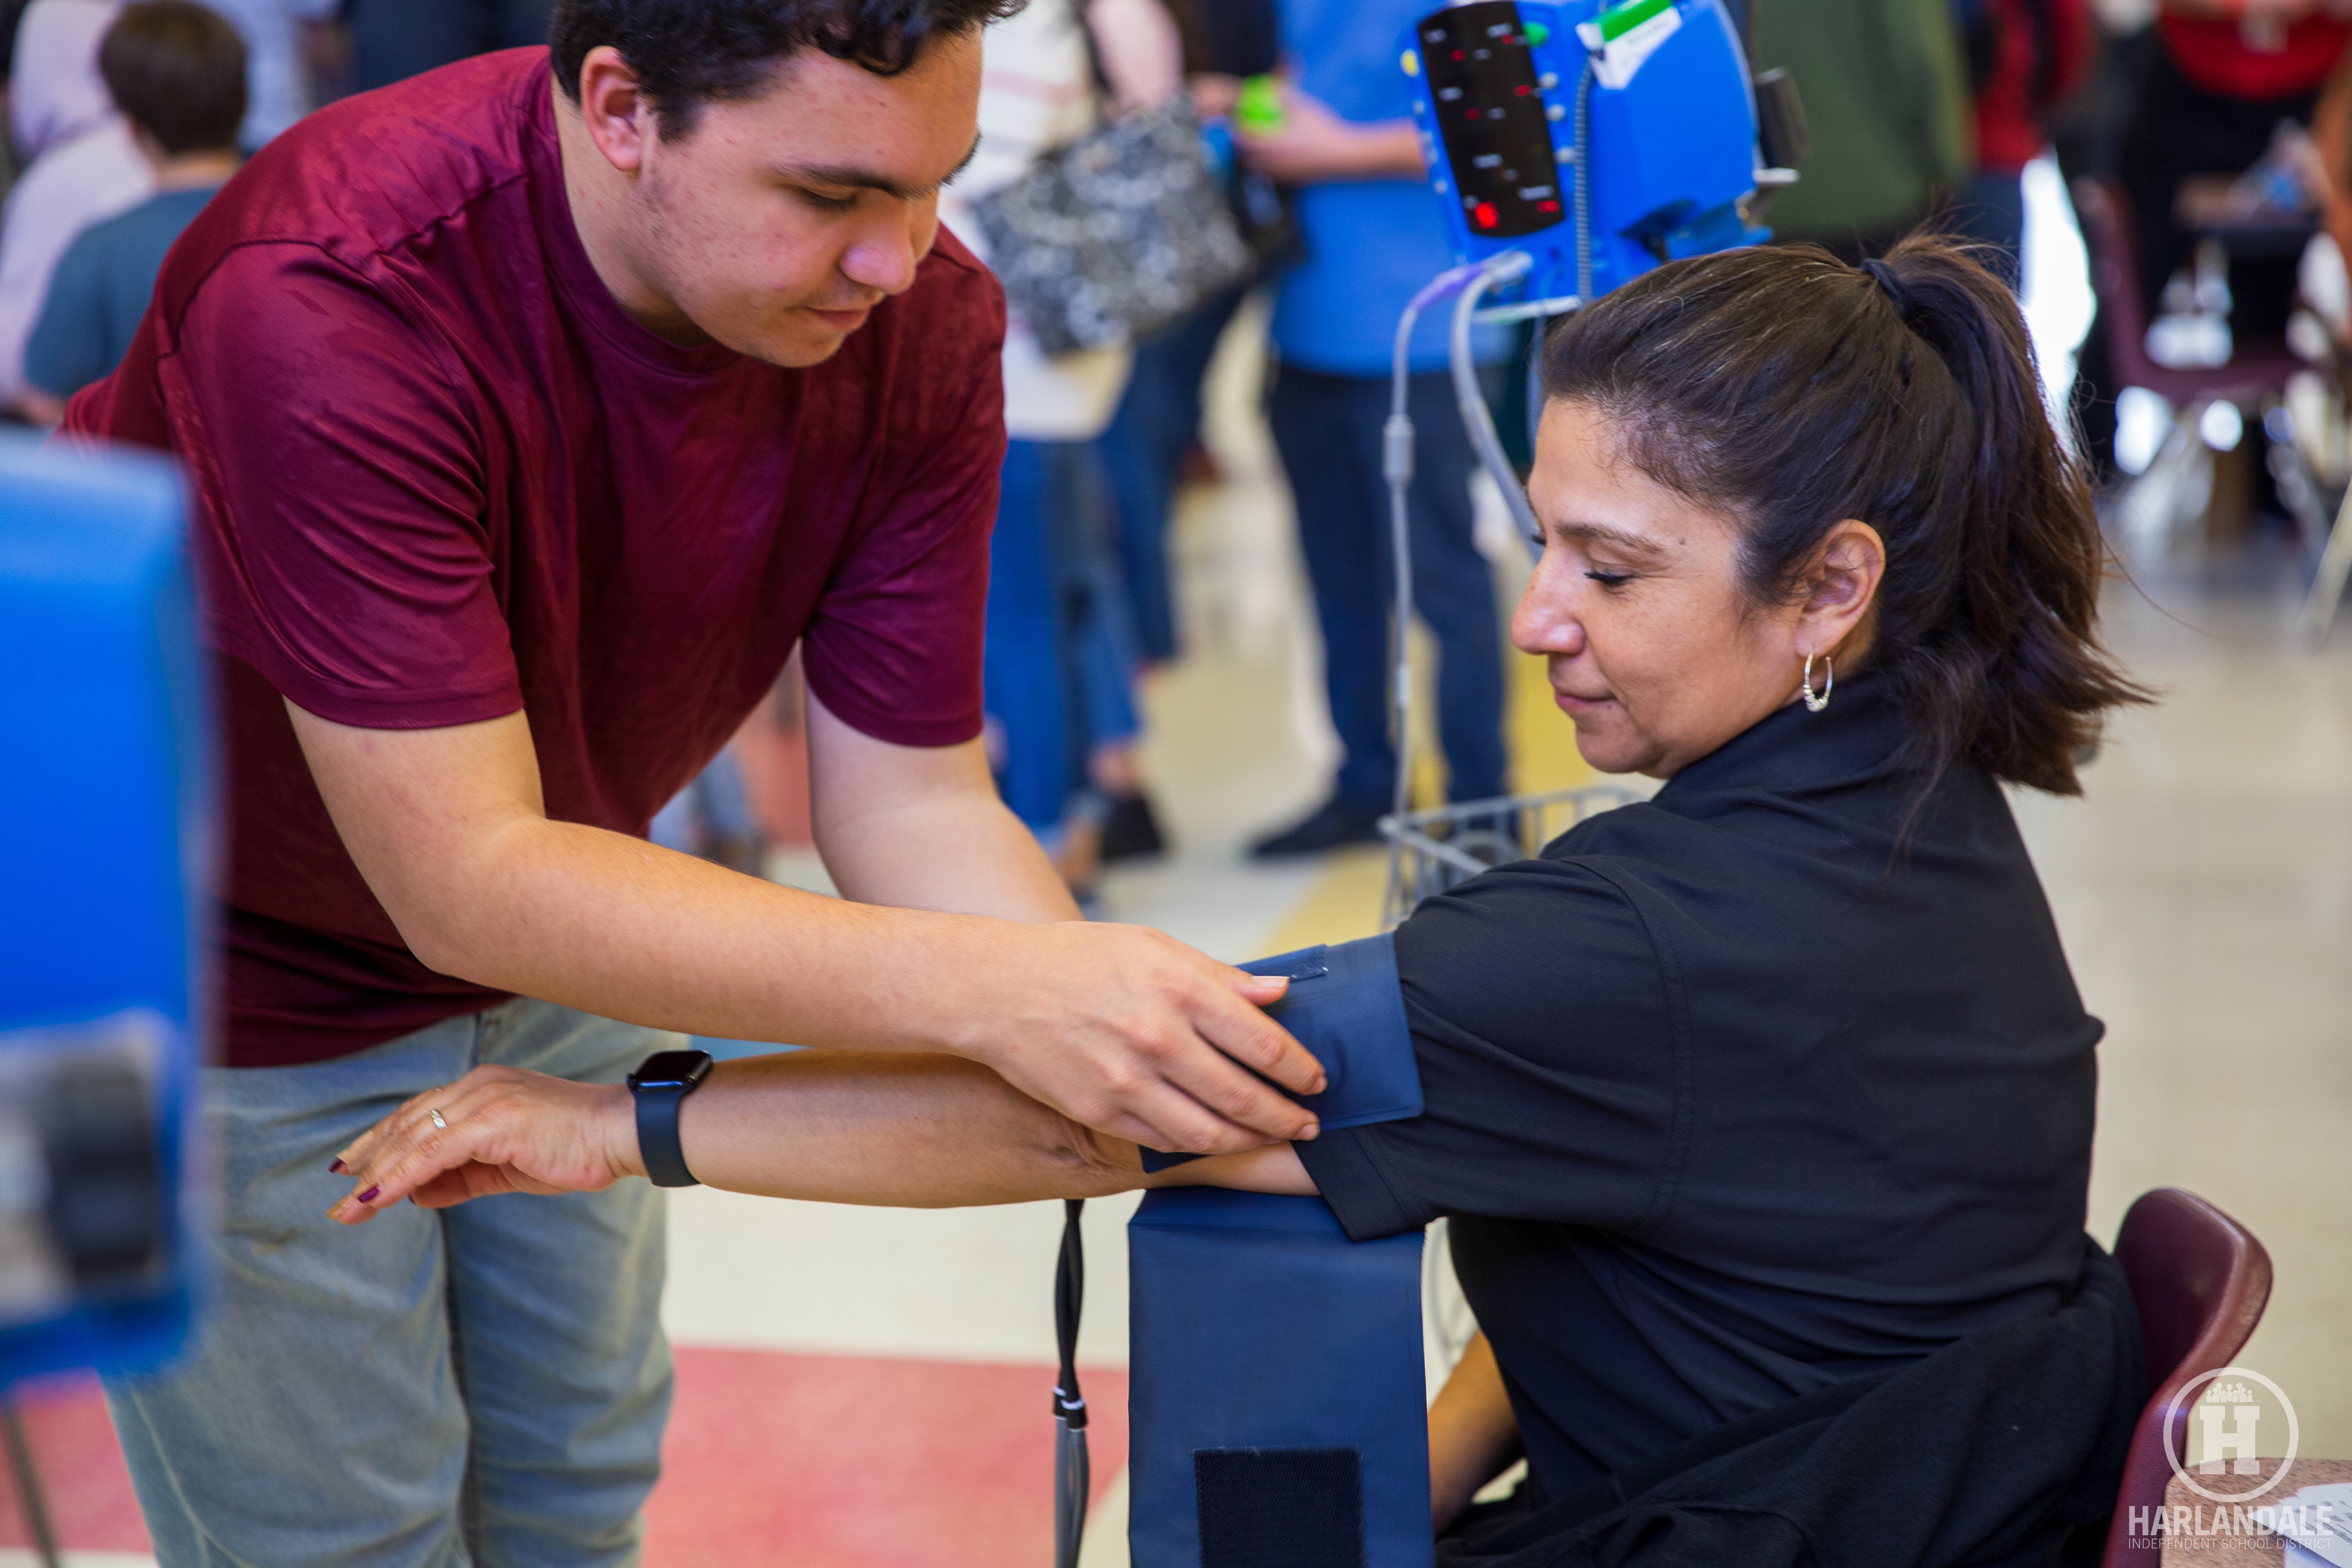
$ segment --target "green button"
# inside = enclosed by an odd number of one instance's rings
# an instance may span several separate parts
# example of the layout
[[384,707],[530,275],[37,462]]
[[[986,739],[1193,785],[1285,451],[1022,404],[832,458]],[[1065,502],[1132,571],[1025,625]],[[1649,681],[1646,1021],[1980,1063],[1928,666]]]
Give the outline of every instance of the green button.
[[1523,30],[1526,40],[1529,47],[1538,47],[1547,42],[1550,35],[1549,27],[1544,24],[1538,22],[1529,22],[1525,24]]

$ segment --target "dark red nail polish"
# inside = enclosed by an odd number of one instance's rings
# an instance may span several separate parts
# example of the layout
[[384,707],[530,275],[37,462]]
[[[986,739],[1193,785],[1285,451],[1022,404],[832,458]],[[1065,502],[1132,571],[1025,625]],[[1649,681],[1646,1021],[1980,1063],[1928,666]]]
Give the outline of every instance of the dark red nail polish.
[[379,1195],[381,1190],[380,1185],[372,1185],[357,1195],[356,1201],[363,1205],[371,1203]]
[[339,1157],[331,1161],[328,1168],[330,1174],[338,1174],[344,1173],[347,1169],[342,1160]]

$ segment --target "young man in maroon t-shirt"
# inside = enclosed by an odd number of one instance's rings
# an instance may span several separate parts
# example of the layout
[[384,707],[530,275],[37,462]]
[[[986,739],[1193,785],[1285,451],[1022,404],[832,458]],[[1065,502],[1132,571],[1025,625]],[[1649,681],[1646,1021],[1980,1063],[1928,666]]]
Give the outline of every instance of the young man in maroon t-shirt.
[[[642,1182],[546,1204],[390,1210],[358,1231],[329,1221],[333,1153],[389,1109],[488,1063],[611,1083],[677,1039],[665,1031],[972,1058],[1086,1122],[1171,1149],[1231,1150],[1311,1131],[1308,1116],[1240,1066],[1310,1090],[1320,1069],[1255,1006],[1280,992],[1151,932],[1084,923],[1031,838],[995,799],[980,746],[980,633],[1002,432],[997,286],[935,223],[935,194],[972,150],[986,0],[572,0],[557,8],[552,46],[471,60],[319,112],[262,152],[179,240],[122,367],[71,404],[72,431],[171,449],[186,468],[231,766],[222,1068],[207,1085],[228,1177],[215,1304],[186,1362],[114,1390],[117,1421],[164,1563],[588,1564],[633,1561],[638,1507],[656,1476],[668,1365],[656,1319],[663,1251],[658,1197]],[[846,902],[800,894],[644,843],[652,814],[717,752],[800,644],[809,677],[815,829]]]

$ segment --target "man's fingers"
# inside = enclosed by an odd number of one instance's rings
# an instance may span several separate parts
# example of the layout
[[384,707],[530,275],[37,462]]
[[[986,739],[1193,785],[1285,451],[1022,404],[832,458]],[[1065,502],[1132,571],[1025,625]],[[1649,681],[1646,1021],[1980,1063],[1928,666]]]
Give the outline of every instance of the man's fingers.
[[[1211,994],[1194,1027],[1222,1052],[1297,1094],[1317,1094],[1328,1088],[1328,1078],[1320,1063],[1282,1027],[1253,1006],[1234,1004],[1240,985],[1224,994]],[[1229,973],[1255,980],[1237,969]]]
[[1163,1080],[1140,1086],[1124,1097],[1127,1115],[1119,1119],[1143,1122],[1146,1134],[1135,1141],[1168,1152],[1206,1154],[1234,1152],[1262,1145],[1267,1139],[1244,1126],[1220,1116],[1200,1101]]
[[1166,1063],[1167,1079],[1185,1096],[1202,1106],[1212,1115],[1244,1136],[1242,1141],[1221,1143],[1216,1152],[1231,1152],[1269,1142],[1297,1141],[1313,1137],[1315,1121],[1312,1112],[1240,1067],[1219,1048],[1195,1048],[1187,1049]]

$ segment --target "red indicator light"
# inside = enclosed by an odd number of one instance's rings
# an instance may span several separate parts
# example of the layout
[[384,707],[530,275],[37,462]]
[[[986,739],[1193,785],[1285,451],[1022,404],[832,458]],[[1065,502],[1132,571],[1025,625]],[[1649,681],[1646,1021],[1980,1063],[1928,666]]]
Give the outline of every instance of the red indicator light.
[[1475,121],[1481,118],[1479,110],[1473,108],[1465,111],[1465,119]]
[[1515,90],[1517,96],[1525,97],[1530,94],[1531,89],[1528,86],[1523,84],[1517,87]]
[[1474,208],[1473,218],[1480,228],[1491,228],[1496,226],[1498,221],[1498,214],[1495,205],[1490,202],[1482,201]]
[[1455,61],[1464,61],[1466,58],[1465,51],[1457,48],[1452,51],[1452,58]]
[[1545,200],[1538,203],[1538,206],[1539,211],[1555,213],[1560,210],[1559,204],[1557,200]]

